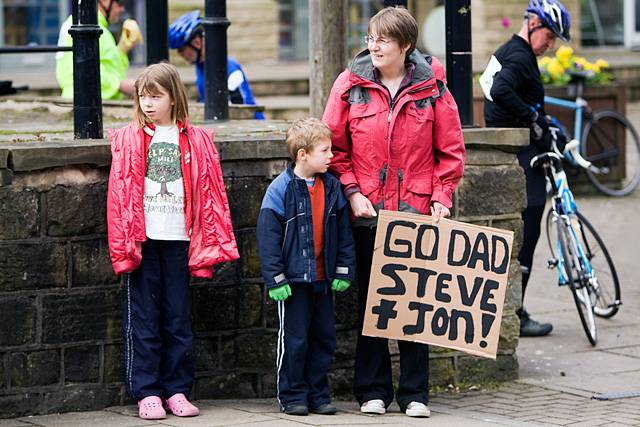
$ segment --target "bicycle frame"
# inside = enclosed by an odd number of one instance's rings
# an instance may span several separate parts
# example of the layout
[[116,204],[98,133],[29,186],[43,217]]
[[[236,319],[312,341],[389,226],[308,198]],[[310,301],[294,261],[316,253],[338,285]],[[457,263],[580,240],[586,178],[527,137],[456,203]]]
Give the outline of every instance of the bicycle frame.
[[587,101],[581,97],[577,97],[575,101],[570,101],[549,96],[544,96],[545,104],[554,105],[563,108],[573,110],[575,111],[574,128],[573,140],[581,141],[583,125],[583,115],[584,111],[588,105]]
[[[574,197],[568,186],[566,177],[561,168],[559,172],[550,162],[544,166],[546,178],[551,184],[553,192],[553,200],[552,208],[557,215],[557,219],[562,221],[570,232],[571,241],[566,243],[571,245],[578,255],[580,261],[587,275],[586,279],[593,280],[593,270],[577,233],[581,231],[575,228],[580,226],[575,224],[577,208]],[[557,265],[560,283],[566,285],[565,274],[563,268],[564,262],[562,251],[560,247],[560,241],[557,241],[558,264]]]

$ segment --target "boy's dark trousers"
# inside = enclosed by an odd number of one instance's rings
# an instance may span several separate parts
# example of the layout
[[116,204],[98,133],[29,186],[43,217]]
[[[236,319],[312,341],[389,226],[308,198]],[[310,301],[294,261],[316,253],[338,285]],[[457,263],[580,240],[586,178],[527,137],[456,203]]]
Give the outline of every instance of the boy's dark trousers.
[[[388,339],[363,336],[359,334],[356,349],[356,355],[354,371],[354,395],[360,404],[373,399],[382,399],[387,407],[391,404],[394,395],[391,362],[388,344]],[[415,401],[427,404],[428,400],[428,345],[399,340],[398,344],[400,352],[400,371],[399,386],[395,397],[403,413],[410,402]],[[358,281],[359,332],[361,331],[366,305],[376,229],[367,227],[354,227]]]
[[126,285],[123,328],[123,350],[125,373],[125,384],[130,395],[137,400],[149,396],[170,397],[176,393],[189,394],[194,379],[194,366],[192,349],[191,304],[189,284],[188,255],[189,241],[165,241],[148,239],[142,245],[142,260],[139,268],[129,275]]
[[293,294],[284,301],[277,301],[279,324],[277,348],[277,386],[278,400],[282,410],[285,405],[294,404],[304,404],[312,409],[331,401],[330,396],[327,372],[334,355],[336,342],[333,300],[333,293],[329,288],[328,284],[324,284],[324,292],[315,292],[311,284],[290,284]]

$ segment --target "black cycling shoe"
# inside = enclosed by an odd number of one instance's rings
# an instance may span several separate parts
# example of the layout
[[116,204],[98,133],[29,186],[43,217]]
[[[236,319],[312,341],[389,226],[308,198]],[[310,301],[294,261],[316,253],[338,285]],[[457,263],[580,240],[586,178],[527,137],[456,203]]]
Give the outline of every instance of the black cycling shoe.
[[326,415],[333,415],[337,412],[337,408],[330,403],[320,404],[319,406],[314,408],[310,408],[310,412],[317,414]]
[[530,318],[529,314],[528,314],[524,309],[520,315],[520,337],[536,337],[545,336],[549,334],[553,329],[552,324],[548,323],[540,323]]
[[303,404],[287,404],[289,405],[284,405],[283,413],[290,415],[303,416],[304,416],[308,415],[309,411],[307,406]]

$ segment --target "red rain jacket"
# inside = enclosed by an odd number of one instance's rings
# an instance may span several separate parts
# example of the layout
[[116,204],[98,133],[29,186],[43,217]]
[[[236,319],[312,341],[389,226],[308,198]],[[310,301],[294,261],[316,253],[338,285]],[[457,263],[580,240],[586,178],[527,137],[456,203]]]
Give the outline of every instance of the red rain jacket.
[[373,67],[368,49],[356,56],[349,66],[335,81],[322,120],[331,128],[334,157],[330,168],[340,179],[346,191],[355,186],[369,199],[377,210],[382,209],[429,213],[430,202],[437,201],[451,209],[452,195],[463,173],[465,157],[465,149],[457,107],[452,95],[447,89],[444,71],[439,61],[431,56],[431,64],[416,49],[407,60],[415,64],[411,84],[398,93],[392,105],[388,91],[374,80]]
[[[228,202],[223,181],[218,153],[213,143],[213,134],[211,130],[191,126],[187,123],[178,123],[181,161],[185,194],[185,216],[187,233],[190,239],[188,264],[192,277],[212,278],[212,266],[220,262],[231,261],[239,258],[236,241],[233,232]],[[155,127],[140,128],[133,122],[123,128],[110,132],[112,157],[107,202],[108,239],[112,264],[116,274],[128,273],[138,268],[141,260],[141,243],[146,240],[146,232],[143,202],[147,152]]]

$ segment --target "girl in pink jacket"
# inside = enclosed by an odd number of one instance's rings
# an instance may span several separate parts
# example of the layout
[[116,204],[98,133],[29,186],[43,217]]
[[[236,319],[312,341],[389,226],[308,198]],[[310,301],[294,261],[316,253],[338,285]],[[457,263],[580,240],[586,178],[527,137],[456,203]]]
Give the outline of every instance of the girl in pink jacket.
[[123,339],[126,390],[138,401],[139,417],[146,419],[163,419],[167,410],[178,416],[198,416],[198,409],[187,400],[194,378],[191,319],[190,276],[210,278],[214,264],[239,258],[218,156],[211,131],[189,126],[186,91],[176,68],[167,62],[148,66],[135,82],[133,123],[111,133],[112,158],[107,205],[108,236],[111,259],[116,274],[126,274],[126,300],[124,308]]

